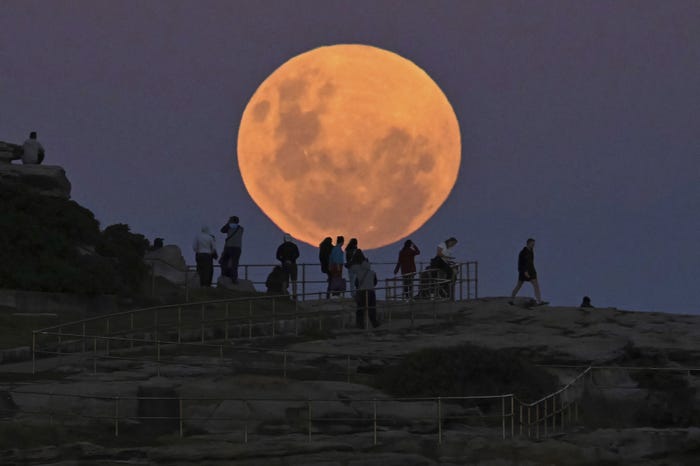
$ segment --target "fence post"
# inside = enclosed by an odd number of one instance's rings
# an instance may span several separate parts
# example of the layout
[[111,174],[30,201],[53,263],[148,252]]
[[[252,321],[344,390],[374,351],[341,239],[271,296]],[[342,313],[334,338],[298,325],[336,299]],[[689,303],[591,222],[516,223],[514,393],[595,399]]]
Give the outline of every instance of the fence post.
[[283,378],[286,382],[287,376],[287,352],[286,348],[283,352]]
[[366,332],[369,328],[369,303],[368,305],[369,297],[369,290],[361,290],[364,294],[365,299],[364,314],[364,325]]
[[523,406],[521,402],[519,402],[519,436],[521,436],[522,438],[523,432]]
[[535,412],[536,416],[535,417],[536,433],[536,437],[539,441],[540,435],[539,416],[539,404],[538,402],[535,406]]
[[510,395],[511,405],[511,438],[514,438],[514,420],[515,416],[514,405],[514,398],[513,394]]
[[528,406],[528,419],[527,432],[528,438],[531,438],[532,435],[531,430],[531,410],[532,412],[531,406]]
[[502,404],[502,437],[505,441],[506,436],[505,417],[506,416],[505,411],[505,398],[501,396]]
[[184,424],[183,407],[183,399],[178,397],[179,407],[179,435],[181,439],[184,435],[184,427],[183,422]]
[[312,425],[311,402],[310,399],[308,402],[307,400],[308,416],[308,441],[311,442],[312,429]]
[[441,397],[437,397],[437,414],[438,440],[438,444],[441,445],[442,443],[442,414]]
[[373,398],[373,445],[377,445],[377,400]]
[[106,320],[106,337],[105,350],[106,356],[109,356],[109,351],[110,351],[109,347],[110,343],[110,320],[108,317]]
[[36,374],[36,331],[33,331],[32,334],[32,374]]
[[189,279],[188,275],[189,267],[185,265],[185,303],[189,302]]
[[178,321],[177,325],[178,343],[181,343],[181,333],[182,329],[181,327],[182,317],[181,315],[182,311],[182,307],[180,306],[178,307],[177,316],[177,321]]
[[477,299],[478,297],[478,261],[474,261],[475,267],[475,273],[474,284],[475,282],[474,289],[474,298]]
[[272,301],[272,330],[271,328],[272,337],[276,337],[276,328],[275,330],[276,324],[276,311],[275,300],[273,296]]
[[460,264],[459,269],[459,291],[460,301],[464,300],[463,299],[463,274],[464,276],[463,270],[465,266],[465,264]]
[[201,343],[204,344],[205,340],[204,328],[205,314],[205,306],[203,303],[201,306],[201,310],[200,331],[200,335]]
[[543,406],[544,412],[543,416],[544,426],[544,437],[546,438],[548,435],[548,410],[547,401],[546,397],[543,401],[544,407]]
[[227,341],[229,337],[229,307],[230,303],[227,302],[225,308],[225,341]]
[[248,316],[249,338],[250,339],[252,339],[252,309],[253,303],[251,299],[247,302],[249,303]]
[[93,373],[96,374],[96,368],[97,350],[97,337],[93,337]]
[[115,437],[119,437],[119,426],[118,422],[119,418],[119,396],[115,396],[115,417],[114,421],[115,431]]
[[154,336],[155,340],[159,340],[159,315],[158,310],[154,310]]
[[302,264],[302,295],[304,300],[306,299],[306,263]]

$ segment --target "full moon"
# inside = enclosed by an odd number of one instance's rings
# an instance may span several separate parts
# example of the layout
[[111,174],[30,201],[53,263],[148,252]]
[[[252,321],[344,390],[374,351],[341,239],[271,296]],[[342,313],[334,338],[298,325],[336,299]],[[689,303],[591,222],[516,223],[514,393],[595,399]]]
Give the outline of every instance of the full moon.
[[243,181],[253,200],[280,229],[311,245],[316,245],[327,236],[344,235],[346,239],[357,237],[361,249],[372,249],[396,242],[416,231],[432,216],[447,198],[456,181],[461,157],[460,126],[448,99],[428,74],[412,62],[392,52],[365,45],[348,44],[320,47],[294,57],[275,70],[257,89],[244,110],[238,134],[238,163]]

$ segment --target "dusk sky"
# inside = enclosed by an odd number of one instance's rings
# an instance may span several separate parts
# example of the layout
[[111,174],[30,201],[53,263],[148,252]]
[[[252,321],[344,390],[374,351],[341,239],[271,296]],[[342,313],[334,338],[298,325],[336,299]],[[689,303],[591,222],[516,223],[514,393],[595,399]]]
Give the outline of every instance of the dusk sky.
[[[46,164],[63,166],[72,185],[72,198],[93,211],[103,226],[127,222],[134,231],[181,247],[188,263],[195,263],[190,242],[203,223],[217,230],[230,215],[238,215],[246,229],[241,263],[272,263],[283,234],[250,198],[239,175],[236,150],[238,128],[245,105],[263,80],[288,59],[324,44],[359,43],[386,49],[413,61],[433,78],[452,104],[461,127],[462,159],[457,182],[448,200],[424,226],[410,236],[424,252],[419,258],[428,261],[439,242],[452,235],[460,240],[455,253],[460,260],[479,260],[480,296],[508,296],[517,279],[516,258],[527,237],[537,238],[536,263],[544,298],[556,305],[576,305],[588,294],[595,306],[700,314],[700,1],[387,1],[29,1],[3,0],[0,6],[0,140],[21,143],[35,129],[46,151]],[[373,262],[395,260],[402,241],[368,253]],[[303,245],[301,261],[317,263],[317,249]],[[533,294],[526,284],[520,294]],[[391,270],[380,269],[381,279]]]

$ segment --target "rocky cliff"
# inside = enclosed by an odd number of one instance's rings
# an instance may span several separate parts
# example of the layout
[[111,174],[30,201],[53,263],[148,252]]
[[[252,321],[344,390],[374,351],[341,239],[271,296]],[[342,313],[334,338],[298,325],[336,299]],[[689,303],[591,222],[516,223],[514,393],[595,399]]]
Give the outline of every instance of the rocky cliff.
[[21,155],[21,147],[17,145],[0,141],[0,188],[4,186],[21,186],[41,195],[60,197],[66,199],[70,198],[71,186],[64,169],[60,166],[42,165],[27,165],[11,162],[19,159]]

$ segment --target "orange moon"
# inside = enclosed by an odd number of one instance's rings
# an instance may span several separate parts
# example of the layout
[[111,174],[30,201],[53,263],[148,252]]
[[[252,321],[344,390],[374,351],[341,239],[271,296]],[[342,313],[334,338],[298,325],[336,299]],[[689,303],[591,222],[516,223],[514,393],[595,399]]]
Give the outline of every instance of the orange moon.
[[327,236],[357,237],[361,249],[373,249],[395,242],[410,235],[428,221],[447,198],[457,179],[461,156],[460,130],[456,116],[447,98],[427,73],[410,61],[392,52],[365,45],[348,44],[320,47],[294,57],[275,70],[257,89],[244,110],[238,134],[238,163],[243,181],[253,200],[280,229],[313,246]]

